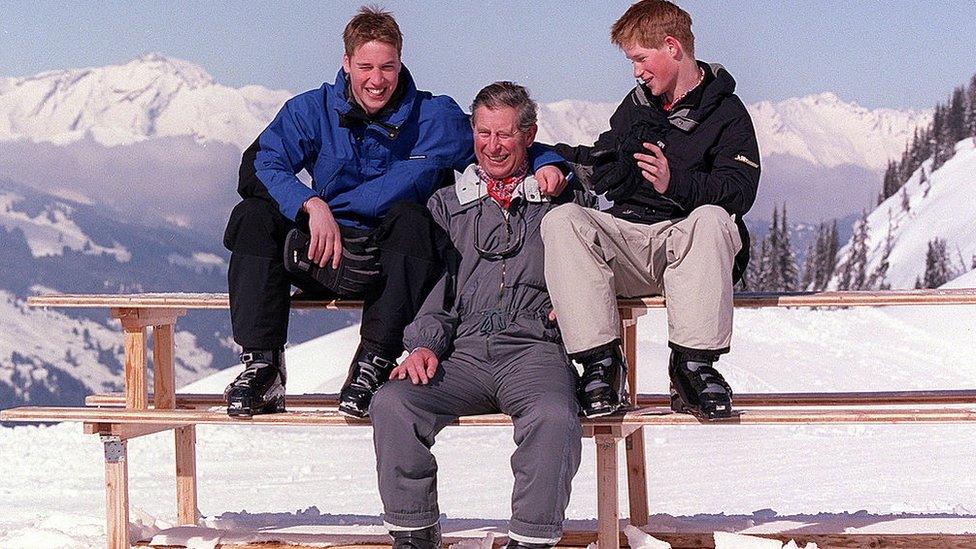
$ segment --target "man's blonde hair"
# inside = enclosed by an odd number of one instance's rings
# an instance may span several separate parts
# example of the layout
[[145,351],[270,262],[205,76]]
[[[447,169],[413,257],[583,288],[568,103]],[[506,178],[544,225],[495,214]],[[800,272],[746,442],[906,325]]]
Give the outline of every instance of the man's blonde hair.
[[396,48],[398,56],[401,55],[403,37],[399,27],[391,13],[384,11],[375,5],[368,5],[360,8],[358,12],[349,22],[346,26],[343,33],[344,46],[346,55],[352,56],[356,48],[371,41],[376,40],[390,45]]
[[694,36],[691,29],[692,20],[689,14],[671,2],[664,0],[641,0],[630,7],[612,26],[610,36],[612,43],[622,48],[628,45],[637,45],[647,48],[657,48],[661,46],[668,35],[674,37],[689,56],[694,57]]

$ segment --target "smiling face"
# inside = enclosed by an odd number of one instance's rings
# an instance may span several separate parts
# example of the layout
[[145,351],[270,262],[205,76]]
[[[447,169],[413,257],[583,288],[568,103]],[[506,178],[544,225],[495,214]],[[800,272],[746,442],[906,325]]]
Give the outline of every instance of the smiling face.
[[627,44],[621,47],[628,60],[632,61],[634,77],[642,81],[655,97],[665,95],[669,100],[673,95],[677,84],[679,69],[679,62],[675,55],[675,41],[669,36],[659,48],[648,48],[635,43]]
[[385,107],[396,89],[401,66],[400,59],[395,46],[374,39],[357,47],[351,55],[343,55],[343,67],[350,79],[352,93],[357,103],[370,115],[374,115]]
[[504,107],[496,109],[480,106],[473,112],[472,125],[474,133],[475,151],[478,165],[490,176],[499,179],[513,175],[516,170],[527,158],[527,150],[534,140],[536,129],[535,124],[527,131],[518,130],[518,111],[512,107]]

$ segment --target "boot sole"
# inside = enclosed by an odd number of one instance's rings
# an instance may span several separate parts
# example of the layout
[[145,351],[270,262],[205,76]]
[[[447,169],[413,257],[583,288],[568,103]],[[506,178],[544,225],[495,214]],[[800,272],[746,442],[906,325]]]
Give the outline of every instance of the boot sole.
[[360,412],[356,409],[352,409],[345,407],[341,403],[338,407],[338,413],[343,416],[354,419],[365,419],[369,417],[368,410],[364,413]]
[[[227,415],[231,417],[246,418],[258,415],[265,415],[286,412],[283,400],[271,402],[261,407],[253,407],[248,404],[245,399],[238,401],[232,401],[228,402],[227,411]],[[240,402],[240,406],[234,406],[234,402]]]

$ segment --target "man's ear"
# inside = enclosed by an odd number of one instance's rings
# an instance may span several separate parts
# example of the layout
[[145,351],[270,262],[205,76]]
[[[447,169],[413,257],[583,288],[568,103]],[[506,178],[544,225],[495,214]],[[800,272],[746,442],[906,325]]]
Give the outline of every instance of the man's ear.
[[536,124],[533,124],[530,129],[526,132],[526,136],[528,141],[526,144],[527,148],[534,143],[538,128]]
[[349,55],[344,53],[343,55],[342,66],[344,70],[347,74],[351,74],[351,61]]
[[669,54],[673,59],[678,60],[682,59],[684,55],[683,48],[681,44],[677,39],[672,36],[667,36],[664,41],[664,46],[666,47]]

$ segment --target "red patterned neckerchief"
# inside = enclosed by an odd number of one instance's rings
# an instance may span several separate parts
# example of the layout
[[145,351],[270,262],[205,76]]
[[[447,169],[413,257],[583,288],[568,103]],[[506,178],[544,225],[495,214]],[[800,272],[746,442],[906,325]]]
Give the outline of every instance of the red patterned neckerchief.
[[484,170],[480,166],[476,166],[476,171],[481,181],[485,184],[488,194],[492,198],[506,210],[509,208],[515,187],[526,178],[528,171],[528,166],[526,161],[522,161],[524,162],[515,170],[514,174],[504,178],[498,179],[491,176]]

